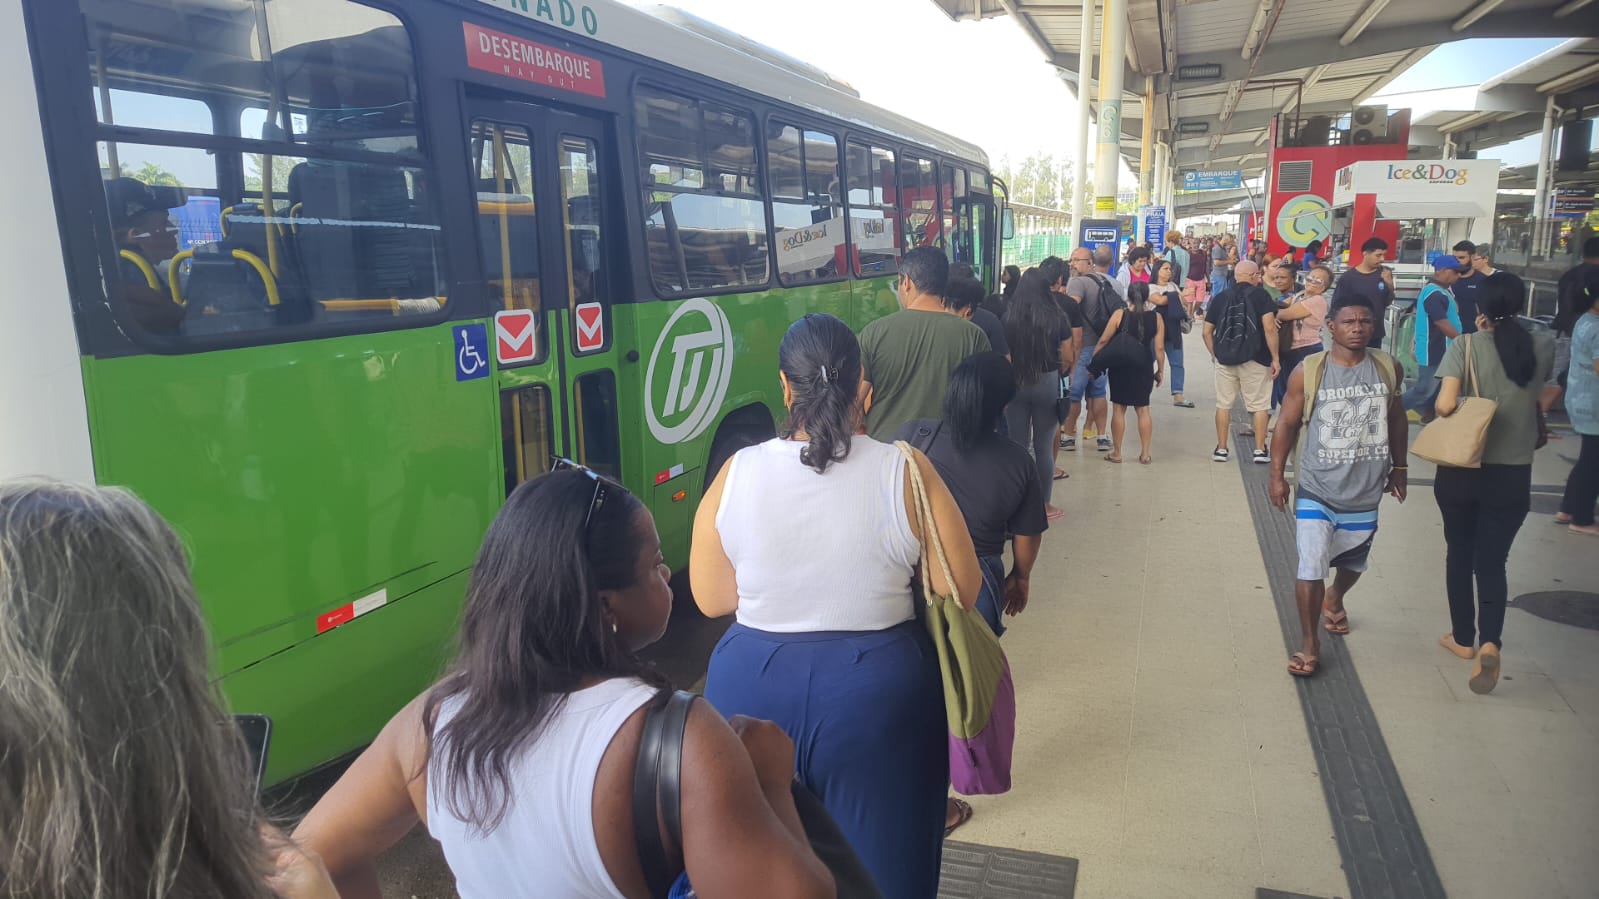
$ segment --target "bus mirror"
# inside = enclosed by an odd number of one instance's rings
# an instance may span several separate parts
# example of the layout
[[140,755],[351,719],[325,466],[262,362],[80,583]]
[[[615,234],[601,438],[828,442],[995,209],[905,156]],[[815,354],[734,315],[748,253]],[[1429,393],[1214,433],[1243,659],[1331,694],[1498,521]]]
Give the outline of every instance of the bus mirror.
[[1013,209],[1008,206],[1002,209],[1001,224],[1001,240],[1012,240],[1015,236],[1015,219]]

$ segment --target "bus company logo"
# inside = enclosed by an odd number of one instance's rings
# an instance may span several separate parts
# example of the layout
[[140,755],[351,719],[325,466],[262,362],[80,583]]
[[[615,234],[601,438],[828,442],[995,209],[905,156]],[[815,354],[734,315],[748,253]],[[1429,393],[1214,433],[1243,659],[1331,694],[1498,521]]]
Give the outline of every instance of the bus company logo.
[[1455,168],[1436,163],[1398,166],[1390,165],[1387,169],[1387,180],[1421,181],[1431,184],[1454,184],[1462,187],[1468,183],[1469,173],[1466,167]]
[[[724,312],[708,299],[694,298],[686,301],[668,318],[659,335],[649,358],[645,386],[645,407],[647,422],[653,437],[664,444],[678,444],[696,438],[708,428],[722,404],[730,384],[734,354],[731,326]],[[669,345],[671,361],[662,394],[656,388],[663,352]]]
[[574,31],[581,30],[590,36],[595,36],[599,29],[598,16],[588,4],[577,4],[569,0],[495,0],[480,0],[488,5]]

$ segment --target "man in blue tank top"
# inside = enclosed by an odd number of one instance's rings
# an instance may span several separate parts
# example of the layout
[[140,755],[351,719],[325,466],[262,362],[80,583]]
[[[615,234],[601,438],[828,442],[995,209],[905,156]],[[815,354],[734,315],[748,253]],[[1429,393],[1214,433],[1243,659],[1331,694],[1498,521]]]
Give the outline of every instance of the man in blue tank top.
[[[1296,594],[1302,634],[1301,649],[1292,655],[1288,669],[1295,676],[1310,676],[1317,670],[1321,627],[1338,636],[1350,632],[1343,600],[1364,571],[1377,526],[1377,507],[1385,492],[1403,502],[1407,490],[1406,467],[1408,424],[1398,394],[1395,360],[1367,347],[1375,328],[1375,312],[1362,301],[1347,299],[1333,301],[1327,320],[1334,344],[1331,350],[1308,357],[1291,376],[1272,443],[1269,498],[1277,508],[1286,510],[1289,494],[1285,476],[1287,457],[1304,430],[1304,443],[1297,463],[1296,540],[1299,555]],[[1329,567],[1336,570],[1331,588],[1324,582]]]

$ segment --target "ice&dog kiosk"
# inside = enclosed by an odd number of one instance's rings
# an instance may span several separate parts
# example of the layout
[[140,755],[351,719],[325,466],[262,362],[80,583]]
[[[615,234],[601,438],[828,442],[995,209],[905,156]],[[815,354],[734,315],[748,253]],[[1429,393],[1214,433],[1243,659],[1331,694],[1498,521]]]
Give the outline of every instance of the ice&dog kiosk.
[[[1386,264],[1393,270],[1395,302],[1388,310],[1385,326],[1390,334],[1409,333],[1400,324],[1431,275],[1433,259],[1452,253],[1453,245],[1465,239],[1477,244],[1492,240],[1501,162],[1489,159],[1451,160],[1360,161],[1340,168],[1335,175],[1332,208],[1332,233],[1344,236],[1340,242],[1349,249],[1349,265],[1358,262],[1360,244],[1373,235],[1386,239],[1391,248]],[[1405,347],[1399,347],[1401,359],[1409,355]]]

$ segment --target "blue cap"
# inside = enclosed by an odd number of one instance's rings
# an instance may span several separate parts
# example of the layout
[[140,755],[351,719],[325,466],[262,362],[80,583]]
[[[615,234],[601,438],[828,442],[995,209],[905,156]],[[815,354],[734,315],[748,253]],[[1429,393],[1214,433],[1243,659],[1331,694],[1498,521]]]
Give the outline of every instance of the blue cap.
[[1458,270],[1461,266],[1458,260],[1453,255],[1441,255],[1432,261],[1434,271],[1453,270]]

